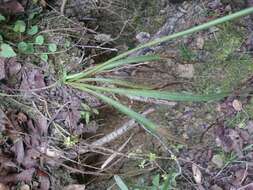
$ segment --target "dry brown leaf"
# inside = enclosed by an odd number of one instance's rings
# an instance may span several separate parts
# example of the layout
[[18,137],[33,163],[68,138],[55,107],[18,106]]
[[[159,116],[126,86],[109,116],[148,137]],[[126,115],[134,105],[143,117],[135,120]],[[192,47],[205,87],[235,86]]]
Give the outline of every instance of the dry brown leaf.
[[3,58],[0,58],[0,80],[4,79],[6,75],[5,70],[5,60],[7,59]]
[[2,183],[0,183],[0,190],[9,190],[9,187],[5,185]]
[[242,104],[239,100],[235,99],[236,100],[233,100],[232,104],[233,108],[237,111],[241,111],[242,109]]
[[69,185],[63,188],[63,190],[85,190],[85,185],[81,185],[73,184],[74,185]]
[[201,184],[202,178],[202,174],[197,165],[193,164],[192,165],[192,171],[194,179],[197,184]]
[[0,11],[1,13],[10,14],[15,14],[24,12],[24,7],[16,0],[13,0],[3,3],[0,4]]
[[199,49],[203,49],[204,45],[204,38],[200,37],[199,36],[196,40],[196,47]]

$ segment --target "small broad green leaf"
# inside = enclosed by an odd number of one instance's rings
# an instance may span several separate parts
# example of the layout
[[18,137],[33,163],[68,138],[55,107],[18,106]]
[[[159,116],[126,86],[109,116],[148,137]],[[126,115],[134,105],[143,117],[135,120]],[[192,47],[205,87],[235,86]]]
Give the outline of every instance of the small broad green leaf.
[[17,20],[14,25],[14,26],[13,30],[18,33],[22,33],[25,32],[26,28],[26,26],[25,22],[21,20]]
[[56,44],[55,43],[52,43],[48,44],[48,50],[51,52],[56,52],[57,48]]
[[31,20],[35,17],[36,14],[39,14],[37,12],[33,12],[29,14],[28,19]]
[[27,43],[27,47],[26,52],[27,53],[31,54],[35,52],[34,47],[32,43]]
[[34,48],[32,43],[20,42],[18,45],[18,50],[23,53],[30,54],[34,53]]
[[64,48],[69,48],[71,44],[72,43],[68,40],[66,40],[64,44]]
[[0,35],[0,43],[4,42],[3,41],[3,38],[1,34]]
[[46,54],[41,54],[40,57],[43,61],[47,62],[48,60],[48,55]]
[[120,177],[116,175],[115,174],[114,178],[116,182],[116,183],[120,189],[121,190],[129,190],[127,186],[121,178],[122,177]]
[[2,43],[0,47],[1,48],[0,53],[0,57],[11,58],[11,57],[15,57],[16,55],[16,54],[10,45],[3,43]]
[[35,43],[38,45],[43,45],[44,41],[44,37],[42,35],[38,35],[35,39]]
[[5,15],[4,17],[1,13],[0,15],[0,22],[3,21],[5,21],[6,20]]
[[19,42],[18,45],[18,50],[22,52],[26,52],[28,47],[27,43],[22,41],[23,42]]
[[27,32],[27,34],[31,35],[35,35],[38,31],[38,26],[36,25],[32,26]]

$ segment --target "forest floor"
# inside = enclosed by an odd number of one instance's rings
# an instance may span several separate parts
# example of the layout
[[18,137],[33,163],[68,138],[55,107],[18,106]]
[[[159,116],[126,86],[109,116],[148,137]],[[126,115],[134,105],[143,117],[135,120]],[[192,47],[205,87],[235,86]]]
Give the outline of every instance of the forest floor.
[[[147,99],[125,98],[118,96],[111,96],[137,112],[145,114],[161,127],[169,152],[164,149],[164,145],[155,137],[146,132],[141,126],[91,95],[64,85],[62,78],[65,73],[76,73],[103,62],[121,53],[148,41],[186,29],[242,9],[249,5],[240,1],[185,1],[178,3],[161,0],[106,0],[102,1],[88,0],[56,1],[24,1],[20,4],[14,0],[15,8],[10,8],[13,13],[5,15],[6,19],[0,29],[0,40],[13,46],[17,56],[11,58],[0,58],[0,118],[0,190],[18,189],[22,190],[37,189],[44,190],[53,189],[75,190],[120,189],[118,178],[113,176],[119,176],[129,188],[135,190],[162,189],[168,181],[170,189],[253,190],[253,102],[251,98],[253,91],[253,66],[252,61],[253,39],[253,17],[249,16],[211,28],[183,38],[139,51],[138,55],[149,53],[160,55],[162,60],[139,64],[112,71],[101,75],[153,87],[153,89],[204,94],[227,91],[231,92],[229,96],[219,101],[200,103],[182,102]],[[125,126],[130,126],[129,130],[115,137],[115,131]],[[22,32],[22,25],[15,28],[17,21],[23,21],[26,29]],[[0,4],[0,11],[6,8],[6,4]]]

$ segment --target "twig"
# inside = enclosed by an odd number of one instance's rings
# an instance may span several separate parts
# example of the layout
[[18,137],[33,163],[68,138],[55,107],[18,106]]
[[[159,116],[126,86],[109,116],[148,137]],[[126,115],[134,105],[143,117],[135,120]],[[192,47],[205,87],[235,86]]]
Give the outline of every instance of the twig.
[[67,0],[62,0],[62,2],[60,10],[61,15],[64,15],[65,5],[66,7]]
[[[137,124],[134,119],[132,119],[128,121],[121,127],[116,130],[92,143],[91,142],[91,146],[101,146],[114,140],[128,131],[136,126]],[[149,114],[155,111],[154,108],[151,108],[147,110],[142,113],[143,116],[144,114],[144,116]]]
[[[103,169],[116,157],[117,157],[118,154],[116,153],[114,153],[102,164],[101,169]],[[121,145],[117,151],[119,152],[123,150],[124,147],[128,144],[132,137],[133,136],[129,137],[127,141],[122,145]]]

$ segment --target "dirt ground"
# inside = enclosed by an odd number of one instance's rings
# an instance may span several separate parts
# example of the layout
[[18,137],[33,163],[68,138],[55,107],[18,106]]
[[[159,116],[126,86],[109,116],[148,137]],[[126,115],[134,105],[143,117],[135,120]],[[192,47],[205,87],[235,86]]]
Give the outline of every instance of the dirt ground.
[[[152,53],[162,56],[162,60],[158,62],[143,63],[100,75],[150,86],[154,89],[205,94],[216,92],[231,91],[229,96],[220,101],[203,103],[178,102],[149,99],[124,98],[119,96],[113,97],[133,109],[148,116],[161,127],[162,141],[151,135],[140,126],[133,121],[91,95],[66,86],[61,80],[63,73],[76,73],[109,59],[120,53],[151,40],[174,33],[250,6],[252,1],[237,1],[201,0],[197,1],[135,0],[113,0],[97,1],[93,0],[49,1],[40,0],[32,3],[28,1],[20,1],[19,9],[25,8],[25,13],[8,15],[9,22],[14,23],[16,19],[25,19],[27,23],[40,26],[38,35],[43,35],[47,44],[57,44],[57,51],[48,54],[48,58],[43,60],[38,52],[45,52],[45,46],[38,47],[32,54],[19,54],[11,59],[0,58],[0,107],[0,190],[17,189],[21,190],[38,189],[42,190],[55,189],[74,190],[119,189],[113,176],[120,176],[130,189],[139,190],[145,189],[159,190],[168,181],[168,189],[252,190],[253,186],[252,146],[253,140],[253,103],[252,97],[253,74],[252,56],[253,42],[252,34],[253,26],[251,16],[211,28],[193,35],[138,51],[137,56]],[[16,35],[9,31],[8,26],[2,26],[0,32],[6,41],[14,44],[30,38]],[[115,138],[109,138],[116,130],[128,125],[135,126]],[[84,115],[88,108],[91,115],[88,122]],[[3,2],[0,8],[3,11]]]

